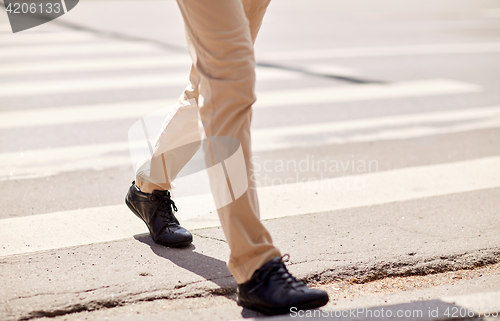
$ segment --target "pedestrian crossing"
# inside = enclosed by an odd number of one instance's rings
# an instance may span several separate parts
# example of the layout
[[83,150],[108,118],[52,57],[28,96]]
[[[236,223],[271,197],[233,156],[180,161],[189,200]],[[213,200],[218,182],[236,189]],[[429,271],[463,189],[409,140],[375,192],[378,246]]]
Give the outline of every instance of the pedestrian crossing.
[[0,32],[11,32],[12,30],[10,24],[6,23],[0,23]]
[[[159,109],[174,103],[180,93],[160,99],[149,99],[94,104],[64,105],[57,107],[27,109],[7,107],[2,100],[20,101],[75,94],[98,95],[111,91],[126,92],[130,90],[173,87],[187,85],[190,60],[188,55],[167,51],[156,45],[110,40],[82,32],[28,34],[21,37],[0,34],[0,57],[4,62],[0,67],[0,131],[6,133],[13,130],[26,131],[22,139],[29,139],[30,129],[85,125],[123,120],[132,122]],[[394,202],[500,187],[500,157],[494,156],[454,162],[351,175],[347,178],[323,178],[315,181],[284,183],[258,188],[263,220],[349,208],[374,206]],[[500,104],[491,104],[462,108],[339,120],[326,118],[320,122],[285,126],[257,127],[252,130],[252,146],[256,156],[263,152],[279,154],[282,150],[298,150],[310,146],[345,145],[363,142],[391,141],[500,128]],[[268,88],[257,92],[258,99],[254,113],[269,112],[280,108],[295,107],[307,113],[310,106],[337,106],[345,103],[440,97],[458,97],[481,94],[488,90],[481,84],[460,79],[434,77],[359,84],[334,83],[316,79],[306,86],[295,85],[310,78],[298,71],[266,67],[257,67],[258,88]],[[0,256],[5,256],[122,239],[147,232],[143,223],[135,218],[123,204],[109,206],[83,208],[57,212],[0,219]],[[1,151],[0,160],[0,186],[14,182],[89,170],[103,171],[114,168],[130,167],[129,148],[139,142],[116,141],[103,143],[86,140],[83,131],[78,144]],[[431,44],[427,45],[266,52],[256,55],[267,61],[304,61],[305,69],[318,71],[318,63],[306,60],[422,55],[420,56],[487,53],[500,53],[500,43]],[[182,211],[179,215],[185,227],[195,230],[219,225],[211,194],[206,193],[179,197],[175,201]],[[321,68],[331,73],[339,72],[355,76],[364,73],[359,70],[323,62]],[[117,74],[123,70],[130,71],[127,75]],[[126,128],[116,128],[123,131],[126,138]]]
[[[475,160],[402,169],[384,172],[355,175],[348,178],[325,179],[321,181],[298,182],[279,186],[264,187],[259,189],[259,201],[261,209],[261,219],[274,219],[283,217],[367,206],[372,206],[427,197],[459,193],[483,189],[500,187],[500,157],[489,157]],[[144,224],[130,213],[125,205],[111,206],[85,209],[0,220],[0,245],[0,256],[19,254],[123,239],[149,232]],[[176,198],[177,207],[183,209],[179,216],[183,226],[191,230],[220,226],[214,202],[210,194],[204,194],[193,196]]]
[[[0,97],[41,95],[56,94],[63,94],[79,92],[94,92],[114,90],[121,90],[156,87],[165,87],[179,85],[185,85],[188,81],[188,75],[187,71],[179,73],[172,73],[164,75],[138,75],[127,77],[107,77],[66,79],[58,81],[46,81],[42,83],[35,81],[28,81],[5,83],[0,88]],[[267,81],[271,81],[283,79],[297,79],[299,76],[295,73],[288,71],[264,69],[259,68],[258,72],[260,80]],[[461,86],[460,88],[454,90],[460,90]]]
[[50,33],[34,33],[0,34],[0,43],[5,46],[23,45],[27,45],[29,46],[39,44],[45,44],[70,43],[74,42],[79,43],[92,42],[96,42],[105,41],[105,40],[92,34],[84,32],[52,32]]
[[[500,106],[469,109],[375,118],[340,122],[333,122],[263,129],[256,129],[252,131],[253,152],[272,151],[302,147],[317,146],[328,144],[343,144],[361,142],[373,142],[377,141],[407,139],[435,135],[500,127]],[[140,146],[140,142],[117,142],[119,143],[96,144],[12,152],[0,154],[0,180],[22,179],[49,176],[58,173],[89,169],[101,170],[107,168],[126,166],[130,164],[129,149],[135,146]],[[145,111],[137,106],[132,106],[131,113],[123,113],[123,117],[143,117],[136,111]],[[161,108],[162,103],[151,103],[148,107],[152,110]],[[109,119],[113,119],[114,113],[108,112]],[[82,120],[93,121],[85,118],[85,114],[81,113]],[[78,110],[74,116],[80,116]],[[92,116],[91,112],[86,114]]]
[[[268,91],[261,94],[253,108],[265,108],[300,105],[305,104],[321,104],[354,101],[385,99],[404,97],[412,97],[477,92],[481,91],[481,86],[455,81],[439,80],[408,81],[384,85],[378,84],[370,84],[287,90]],[[142,101],[126,103],[115,103],[85,106],[73,106],[69,108],[57,108],[38,110],[28,110],[0,112],[1,118],[7,121],[0,124],[0,128],[8,128],[30,126],[42,126],[67,123],[77,123],[108,120],[114,118],[119,119],[143,116],[166,105],[173,104],[174,100],[156,100],[154,101]],[[0,96],[39,94],[48,94],[81,91],[121,90],[129,88],[135,88],[172,85],[185,83],[185,72],[168,76],[131,77],[127,79],[119,78],[102,78],[97,81],[93,79],[82,81],[65,81],[46,83],[39,85],[31,82],[22,82],[12,85],[6,84],[0,91]],[[258,69],[258,76],[260,80],[287,79],[300,78],[296,73],[279,71],[262,70]],[[28,85],[31,89],[23,87]]]
[[118,70],[125,69],[129,70],[138,69],[157,68],[180,67],[190,66],[191,61],[188,55],[172,55],[170,56],[153,56],[146,59],[139,57],[127,57],[91,59],[75,59],[59,60],[52,62],[24,62],[10,63],[7,65],[0,66],[0,75],[18,75],[27,74],[50,73],[64,73],[96,71]]
[[123,43],[107,42],[99,43],[90,42],[88,43],[63,43],[48,45],[50,44],[42,44],[36,45],[28,44],[24,46],[16,46],[2,47],[0,54],[0,59],[26,59],[53,58],[64,57],[65,59],[79,57],[97,56],[110,54],[111,55],[119,55],[124,53],[131,54],[160,54],[164,51],[157,46],[146,45],[138,43]]
[[412,97],[438,95],[465,93],[477,92],[481,91],[481,87],[477,85],[473,84],[444,79],[426,79],[428,80],[405,81],[383,84],[365,84],[345,86],[334,88],[316,88],[285,90],[275,93],[264,92],[260,95],[259,102],[256,103],[255,108],[288,106],[292,105],[330,103],[355,101],[385,99],[404,97]]
[[376,57],[412,56],[429,55],[479,54],[488,53],[496,53],[500,52],[500,43],[496,42],[489,42],[485,43],[458,43],[436,44],[405,45],[391,46],[367,47],[349,48],[327,49],[304,50],[296,51],[286,51],[266,53],[261,53],[258,57],[265,60],[300,60],[319,59]]

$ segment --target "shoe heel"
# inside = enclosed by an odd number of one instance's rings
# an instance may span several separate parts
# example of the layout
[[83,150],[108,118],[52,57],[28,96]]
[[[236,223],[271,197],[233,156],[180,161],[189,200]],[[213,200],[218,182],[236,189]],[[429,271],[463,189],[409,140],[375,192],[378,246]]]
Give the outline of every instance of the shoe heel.
[[126,198],[125,201],[126,204],[133,213],[139,218],[144,221],[142,217],[139,214],[134,208],[131,204]]

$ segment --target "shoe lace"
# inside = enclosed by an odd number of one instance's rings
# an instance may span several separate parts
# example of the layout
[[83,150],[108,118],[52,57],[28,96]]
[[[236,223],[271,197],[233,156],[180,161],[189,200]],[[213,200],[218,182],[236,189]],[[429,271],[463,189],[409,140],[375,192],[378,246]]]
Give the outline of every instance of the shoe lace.
[[278,284],[282,285],[285,288],[296,288],[305,284],[293,276],[289,272],[284,263],[289,261],[290,255],[286,254],[282,256],[280,261],[268,262],[267,269],[262,271],[257,277],[257,285],[248,292],[251,293],[258,289],[265,282],[262,282],[269,278]]
[[178,211],[177,207],[172,199],[169,191],[153,191],[151,198],[150,198],[152,202],[158,203],[158,208],[157,212],[165,223],[176,223],[178,222],[173,213]]

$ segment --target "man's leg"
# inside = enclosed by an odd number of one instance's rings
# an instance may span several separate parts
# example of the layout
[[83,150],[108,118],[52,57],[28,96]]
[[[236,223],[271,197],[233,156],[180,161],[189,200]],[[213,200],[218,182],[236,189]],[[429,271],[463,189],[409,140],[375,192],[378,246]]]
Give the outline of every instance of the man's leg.
[[[166,120],[154,144],[154,153],[149,162],[149,170],[145,173],[141,171],[137,171],[135,183],[142,193],[151,194],[154,190],[158,191],[171,190],[174,185],[174,181],[178,172],[183,168],[196,151],[196,144],[192,143],[202,139],[204,135],[203,130],[197,122],[199,121],[198,107],[199,87],[201,77],[196,68],[192,66],[189,78],[191,83],[185,89],[179,98],[178,104]],[[256,37],[261,25],[264,14],[270,0],[246,0],[241,3],[243,3],[244,11],[248,21],[252,42],[255,42]],[[154,227],[147,223],[152,230],[164,230],[161,225]],[[170,158],[168,151],[174,150],[175,156]],[[164,231],[160,231],[156,234],[163,234],[167,233],[167,239],[169,230]],[[181,149],[175,148],[180,146],[185,146]],[[168,245],[168,243],[160,242],[161,244]],[[131,188],[134,193],[138,191]],[[191,38],[187,42],[192,43]],[[157,236],[154,239],[162,238]],[[152,232],[152,236],[156,233]],[[153,215],[151,212],[149,216]]]
[[[194,67],[200,76],[198,107],[207,137],[230,136],[239,140],[243,151],[247,171],[248,189],[243,195],[228,205],[221,208],[218,211],[222,226],[231,250],[228,266],[238,283],[243,283],[249,280],[257,269],[276,256],[280,256],[280,252],[273,246],[271,237],[260,221],[258,202],[254,183],[249,179],[251,174],[250,125],[252,111],[251,107],[255,99],[254,86],[255,82],[253,44],[248,21],[241,1],[233,1],[222,0],[212,1],[178,0],[182,12],[188,37],[188,44]],[[262,18],[266,6],[262,6],[260,11],[253,14]]]
[[[178,99],[179,107],[175,109],[175,115],[172,116],[165,125],[161,134],[160,138],[164,137],[163,141],[158,141],[155,143],[163,145],[159,149],[166,150],[172,149],[173,142],[178,141],[180,137],[190,136],[191,140],[203,138],[202,131],[196,126],[196,122],[199,116],[193,107],[197,108],[199,93],[200,75],[194,66],[191,66],[189,78],[190,82]],[[180,163],[170,164],[161,160],[161,156],[157,153],[158,163],[165,163],[167,173],[163,173],[164,171],[162,167],[158,168],[161,173],[155,176],[165,176],[165,181],[160,182],[136,175],[136,185],[144,192],[151,193],[155,190],[171,190],[173,186],[173,182],[177,173],[185,164]],[[243,0],[244,11],[248,21],[252,41],[254,44],[258,33],[260,29],[265,12],[270,0]]]
[[[328,295],[322,291],[309,289],[302,283],[289,274],[280,257],[280,252],[273,246],[271,236],[259,220],[259,208],[255,186],[250,178],[252,173],[251,154],[250,127],[252,111],[251,107],[255,100],[255,64],[253,50],[253,43],[266,8],[268,1],[251,0],[243,2],[236,0],[177,0],[183,16],[186,29],[188,44],[194,67],[200,77],[198,105],[205,133],[209,139],[225,136],[236,138],[240,143],[243,151],[248,189],[231,203],[218,209],[222,227],[231,250],[228,266],[239,285],[238,299],[241,305],[269,314],[286,313],[293,307],[300,309],[316,308],[327,303]],[[252,8],[250,19],[258,19],[255,30],[251,30],[248,16],[244,11]],[[206,162],[216,166],[213,144]],[[210,177],[213,192],[217,204],[218,193],[224,193],[213,186],[214,177]]]
[[[159,244],[172,247],[183,247],[189,245],[192,241],[192,234],[181,226],[174,214],[177,209],[172,199],[169,191],[174,187],[173,182],[180,171],[189,161],[198,149],[204,135],[196,102],[197,98],[197,89],[188,86],[179,100],[166,118],[154,142],[154,148],[150,146],[152,155],[137,169],[136,178],[126,195],[125,202],[132,212],[145,222],[154,241]],[[149,133],[148,129],[143,120],[144,132]],[[191,78],[192,83],[197,79]]]

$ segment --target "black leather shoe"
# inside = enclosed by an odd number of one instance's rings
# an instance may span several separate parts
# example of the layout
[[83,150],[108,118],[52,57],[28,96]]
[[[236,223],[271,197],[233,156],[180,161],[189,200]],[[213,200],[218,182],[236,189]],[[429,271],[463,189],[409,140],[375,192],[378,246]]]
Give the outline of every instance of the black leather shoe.
[[173,201],[171,200],[169,191],[164,191],[156,190],[151,193],[144,193],[136,186],[134,181],[127,194],[125,200],[126,203],[133,213],[145,222],[150,232],[152,239],[159,244],[170,247],[183,247],[189,245],[192,241],[192,236],[190,232],[181,226],[171,210],[178,211]]
[[289,273],[284,263],[280,257],[276,257],[264,265],[254,273],[251,279],[246,283],[238,285],[238,297],[237,301],[238,305],[260,312],[267,315],[273,315],[290,313],[292,308],[296,308],[294,311],[321,307],[327,303],[329,299],[328,294],[323,291],[315,289],[309,289],[303,282],[298,280]]

